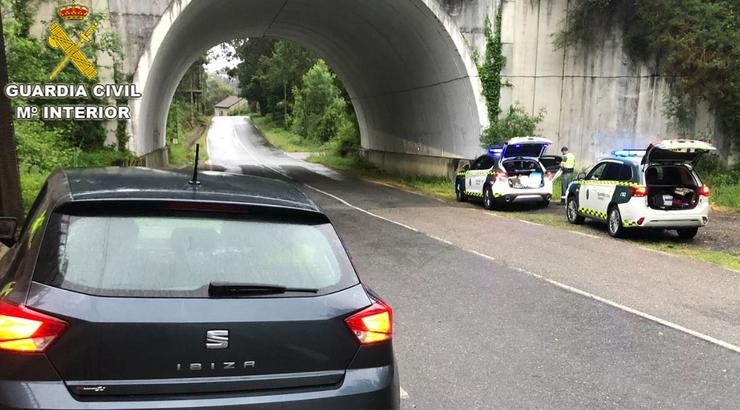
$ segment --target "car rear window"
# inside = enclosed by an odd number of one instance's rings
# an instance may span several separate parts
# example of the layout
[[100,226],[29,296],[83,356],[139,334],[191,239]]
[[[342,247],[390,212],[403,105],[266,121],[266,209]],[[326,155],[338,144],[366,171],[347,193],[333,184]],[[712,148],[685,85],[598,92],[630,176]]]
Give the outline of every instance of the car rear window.
[[88,216],[56,215],[49,245],[54,249],[47,261],[47,280],[42,282],[65,289],[88,294],[104,296],[177,297],[208,297],[208,285],[212,282],[253,283],[299,288],[320,289],[319,293],[327,293],[355,285],[358,280],[339,238],[330,224],[290,223],[278,221],[152,216]]

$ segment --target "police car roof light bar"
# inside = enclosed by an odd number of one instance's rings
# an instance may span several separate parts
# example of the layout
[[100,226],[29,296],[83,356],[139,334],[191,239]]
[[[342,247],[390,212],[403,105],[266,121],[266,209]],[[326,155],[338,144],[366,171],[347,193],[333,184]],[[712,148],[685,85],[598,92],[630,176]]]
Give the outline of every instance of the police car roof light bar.
[[643,157],[646,153],[646,149],[628,148],[617,150],[612,151],[612,155],[618,157]]

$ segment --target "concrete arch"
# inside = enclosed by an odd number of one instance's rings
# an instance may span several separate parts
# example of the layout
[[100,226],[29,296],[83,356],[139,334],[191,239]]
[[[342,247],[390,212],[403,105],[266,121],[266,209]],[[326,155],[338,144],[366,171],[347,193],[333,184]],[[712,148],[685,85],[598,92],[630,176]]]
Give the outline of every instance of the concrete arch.
[[479,151],[479,134],[486,121],[485,103],[480,96],[480,82],[465,40],[449,17],[434,0],[174,0],[156,25],[147,48],[139,61],[134,80],[144,97],[133,102],[132,149],[142,155],[155,152],[164,146],[167,111],[177,85],[191,63],[212,46],[234,38],[269,37],[291,40],[314,50],[335,70],[347,89],[358,115],[363,147],[379,155],[376,159],[383,161],[386,154],[402,158],[407,154],[426,156],[430,166],[435,157],[469,157]]

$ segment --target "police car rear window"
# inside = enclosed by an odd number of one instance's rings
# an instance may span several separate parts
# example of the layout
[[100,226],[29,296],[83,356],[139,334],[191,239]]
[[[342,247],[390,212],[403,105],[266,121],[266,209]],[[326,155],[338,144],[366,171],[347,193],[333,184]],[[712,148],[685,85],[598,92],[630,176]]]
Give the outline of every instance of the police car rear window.
[[322,294],[356,285],[358,280],[344,249],[330,224],[288,223],[277,220],[247,220],[178,216],[77,216],[56,214],[52,221],[54,228],[49,232],[56,252],[50,256],[44,271],[51,272],[46,283],[65,289],[87,294],[103,296],[164,297],[208,297],[208,284],[215,282],[265,284],[290,288],[319,289]]

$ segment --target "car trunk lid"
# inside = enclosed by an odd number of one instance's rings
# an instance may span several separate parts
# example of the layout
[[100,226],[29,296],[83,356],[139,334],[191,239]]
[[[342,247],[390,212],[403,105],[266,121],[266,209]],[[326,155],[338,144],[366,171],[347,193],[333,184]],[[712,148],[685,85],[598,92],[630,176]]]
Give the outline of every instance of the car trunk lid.
[[360,285],[327,295],[307,297],[263,297],[232,299],[188,299],[97,297],[34,283],[28,303],[29,307],[67,321],[70,328],[45,352],[73,394],[87,397],[193,393],[206,393],[329,386],[340,383],[346,369],[359,348],[359,344],[344,322],[346,317],[372,303]]
[[502,154],[502,158],[530,158],[539,159],[552,143],[552,141],[541,137],[522,137],[520,138],[514,138],[509,141],[505,147]]
[[642,161],[642,165],[659,164],[689,164],[693,165],[701,156],[716,149],[715,147],[703,141],[691,140],[666,140],[656,144],[651,144],[647,149]]

